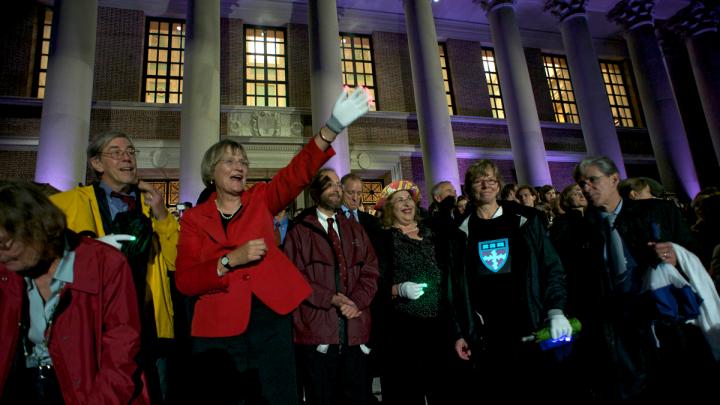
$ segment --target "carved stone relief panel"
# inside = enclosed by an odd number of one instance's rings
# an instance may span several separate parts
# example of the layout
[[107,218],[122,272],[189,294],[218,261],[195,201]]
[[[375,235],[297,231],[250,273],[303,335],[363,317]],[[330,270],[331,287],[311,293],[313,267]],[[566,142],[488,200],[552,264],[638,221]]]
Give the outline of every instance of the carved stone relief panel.
[[230,112],[227,114],[228,124],[228,136],[245,136],[268,137],[302,137],[303,131],[303,126],[300,114],[275,110],[255,110],[253,111],[242,111]]

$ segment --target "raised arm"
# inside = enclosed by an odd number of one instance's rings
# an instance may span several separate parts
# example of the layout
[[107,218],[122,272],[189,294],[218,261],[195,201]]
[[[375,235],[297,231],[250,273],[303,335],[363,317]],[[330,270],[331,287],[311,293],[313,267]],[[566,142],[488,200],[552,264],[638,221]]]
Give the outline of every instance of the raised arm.
[[335,154],[330,146],[340,132],[368,111],[370,102],[366,92],[360,85],[351,96],[344,89],[336,100],[332,114],[323,128],[314,136],[313,140],[298,153],[287,166],[279,171],[273,178],[268,187],[267,196],[269,209],[273,215],[278,213],[290,203],[310,182],[313,176],[327,160]]

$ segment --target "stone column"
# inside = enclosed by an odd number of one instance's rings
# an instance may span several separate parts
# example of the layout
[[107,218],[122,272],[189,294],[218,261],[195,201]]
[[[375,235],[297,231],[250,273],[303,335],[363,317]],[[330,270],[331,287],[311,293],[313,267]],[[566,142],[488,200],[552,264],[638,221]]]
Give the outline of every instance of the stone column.
[[[308,0],[308,27],[309,35],[312,126],[313,134],[317,134],[324,125],[331,115],[334,104],[343,86],[342,77],[337,8],[335,0]],[[324,165],[327,167],[331,167],[341,176],[350,172],[349,143],[347,129],[338,135],[332,146],[337,154]]]
[[449,181],[460,191],[460,181],[453,134],[449,116],[440,63],[437,38],[430,0],[403,0],[410,55],[416,113],[424,163],[425,191],[431,202],[430,191],[433,185],[441,181]]
[[666,189],[676,193],[681,197],[692,198],[699,190],[699,183],[686,135],[659,44],[655,34],[652,13],[655,3],[650,0],[622,0],[608,13],[608,17],[624,27],[626,40],[650,137],[660,175],[660,179]]
[[585,7],[586,0],[545,0],[545,9],[560,19],[560,28],[580,117],[580,121],[588,155],[603,155],[612,159],[616,164],[622,178],[627,177],[622,154],[609,102],[607,93],[589,29]]
[[669,22],[670,28],[681,35],[685,42],[702,105],[712,141],[716,158],[720,163],[720,35],[718,35],[718,11],[712,7],[708,1],[694,0],[691,4],[678,12]]
[[205,151],[219,140],[220,134],[220,0],[189,0],[188,4],[186,33],[184,75],[183,82],[183,100],[181,113],[180,162],[180,200],[194,202],[204,188],[201,175],[201,163]]
[[56,0],[53,25],[53,34],[47,73],[46,88],[41,117],[40,134],[36,165],[35,180],[40,183],[49,183],[61,190],[67,190],[85,181],[87,165],[86,150],[88,144],[94,74],[97,18],[98,8],[97,0]]
[[535,101],[514,8],[514,0],[481,0],[480,4],[486,10],[495,47],[495,54],[509,134],[517,176],[519,183],[537,186],[552,183]]

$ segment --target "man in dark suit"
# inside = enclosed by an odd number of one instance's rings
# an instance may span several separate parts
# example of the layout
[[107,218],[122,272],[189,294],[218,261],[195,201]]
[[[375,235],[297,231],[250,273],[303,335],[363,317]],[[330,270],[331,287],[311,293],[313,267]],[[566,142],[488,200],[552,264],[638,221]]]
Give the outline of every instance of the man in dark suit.
[[372,238],[380,226],[379,220],[374,216],[360,210],[359,208],[362,203],[362,179],[356,174],[352,173],[348,173],[341,178],[343,202],[341,208],[344,215],[348,218],[352,218],[361,224],[368,235]]
[[[558,250],[572,281],[567,287],[575,297],[581,297],[569,311],[582,320],[583,334],[577,345],[580,364],[587,365],[576,374],[588,373],[580,379],[591,382],[590,389],[597,401],[604,402],[639,401],[661,398],[693,398],[709,386],[707,376],[711,375],[711,355],[699,328],[693,323],[681,318],[669,318],[655,309],[653,301],[642,287],[649,272],[662,263],[678,266],[675,244],[693,250],[695,246],[691,233],[680,212],[671,202],[658,199],[633,201],[623,199],[617,190],[620,179],[615,162],[605,157],[587,157],[575,167],[574,178],[588,201],[588,208],[581,224],[568,232],[562,240],[556,240]],[[699,389],[686,390],[691,385]]]

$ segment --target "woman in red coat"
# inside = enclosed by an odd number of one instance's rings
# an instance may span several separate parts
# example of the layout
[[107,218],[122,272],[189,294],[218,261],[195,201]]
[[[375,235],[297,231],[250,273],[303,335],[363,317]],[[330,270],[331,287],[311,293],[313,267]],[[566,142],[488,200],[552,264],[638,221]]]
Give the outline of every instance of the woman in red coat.
[[27,183],[4,181],[0,183],[0,404],[128,404],[138,393],[136,356],[140,347],[140,323],[131,271],[123,254],[107,244],[80,236],[66,229],[65,215],[38,189]]
[[248,189],[246,185],[249,163],[242,145],[229,139],[218,142],[205,153],[201,167],[203,182],[217,190],[205,202],[190,210],[182,217],[176,269],[177,288],[183,293],[197,298],[192,324],[193,383],[203,390],[189,389],[200,397],[193,399],[207,403],[266,403],[282,405],[298,403],[290,314],[310,293],[310,287],[294,266],[274,243],[273,217],[290,203],[309,183],[313,175],[335,153],[329,145],[344,128],[368,111],[368,96],[362,88],[349,95],[344,91],[337,100],[326,126],[268,183],[259,183]]

